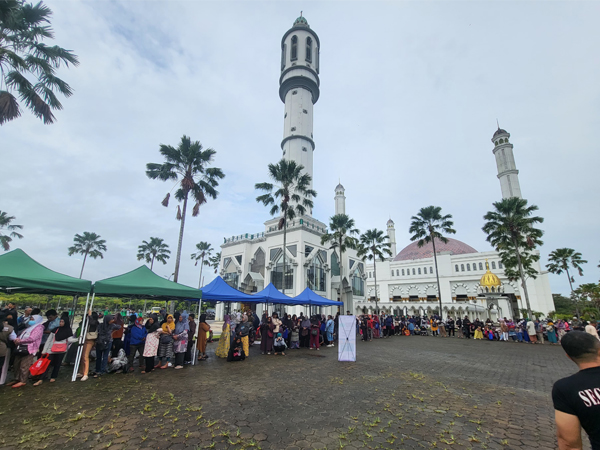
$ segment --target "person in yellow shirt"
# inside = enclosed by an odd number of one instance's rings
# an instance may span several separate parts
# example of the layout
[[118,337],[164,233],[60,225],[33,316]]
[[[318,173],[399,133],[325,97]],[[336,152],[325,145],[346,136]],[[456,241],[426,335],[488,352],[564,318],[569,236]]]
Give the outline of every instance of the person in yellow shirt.
[[478,326],[476,330],[475,331],[474,335],[474,339],[483,339],[483,334],[481,326]]
[[433,317],[430,321],[430,322],[432,333],[435,336],[439,335],[438,334],[438,324],[436,319],[434,318]]

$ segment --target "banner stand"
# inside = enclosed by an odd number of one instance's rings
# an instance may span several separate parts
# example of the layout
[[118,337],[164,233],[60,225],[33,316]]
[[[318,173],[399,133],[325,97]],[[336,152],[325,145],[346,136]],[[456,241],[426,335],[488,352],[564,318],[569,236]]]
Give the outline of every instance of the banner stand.
[[356,362],[356,317],[353,315],[340,315],[338,319],[338,361],[345,361]]

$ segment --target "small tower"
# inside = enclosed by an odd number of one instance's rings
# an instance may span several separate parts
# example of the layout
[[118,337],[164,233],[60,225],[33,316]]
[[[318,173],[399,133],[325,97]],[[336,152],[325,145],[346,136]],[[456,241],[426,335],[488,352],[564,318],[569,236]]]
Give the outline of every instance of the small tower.
[[[284,131],[281,146],[283,154],[283,158],[294,161],[304,167],[306,173],[313,177],[313,154],[315,147],[313,136],[313,106],[318,100],[320,94],[319,83],[319,54],[320,44],[318,36],[310,27],[302,15],[295,20],[292,27],[284,34],[281,44],[281,69],[279,95],[285,105],[284,116]],[[313,188],[311,180],[309,189]]]
[[346,191],[340,182],[335,188],[335,214],[346,214],[346,197],[344,194]]
[[391,245],[390,249],[392,253],[392,259],[396,256],[397,252],[396,247],[395,226],[395,225],[391,218],[387,221],[387,233],[389,238],[389,242]]
[[496,158],[498,172],[497,176],[500,180],[502,195],[503,199],[513,197],[522,198],[518,175],[519,171],[517,170],[513,153],[513,146],[509,141],[510,134],[506,131],[499,128],[494,134],[492,140],[494,144],[493,152]]

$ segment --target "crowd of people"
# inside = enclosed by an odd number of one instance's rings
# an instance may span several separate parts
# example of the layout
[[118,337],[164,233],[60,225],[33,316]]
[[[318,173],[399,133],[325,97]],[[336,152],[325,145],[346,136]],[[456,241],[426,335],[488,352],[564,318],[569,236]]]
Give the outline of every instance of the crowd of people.
[[[170,314],[163,310],[158,314],[152,314],[146,319],[136,314],[124,317],[120,314],[100,313],[90,310],[87,314],[87,324],[79,364],[76,377],[85,382],[91,377],[99,377],[107,373],[120,371],[125,373],[134,371],[134,359],[138,357],[140,373],[147,374],[156,369],[181,369],[192,361],[192,350],[198,329],[197,345],[199,361],[207,358],[206,347],[211,331],[203,313],[197,325],[193,314],[185,312]],[[20,315],[12,302],[0,313],[0,369],[6,364],[13,369],[13,379],[6,384],[16,389],[26,385],[30,378],[35,387],[46,381],[55,382],[62,366],[75,365],[83,321],[74,332],[70,323],[69,313],[65,312],[60,315],[53,309],[46,311],[44,319],[39,308],[26,308]],[[11,359],[6,361],[7,349],[11,349]],[[95,368],[91,371],[90,362],[95,358]]]
[[[208,358],[206,351],[207,343],[212,340],[212,331],[203,313],[196,324],[195,315],[185,311],[168,314],[164,309],[145,318],[135,313],[127,315],[88,311],[86,335],[81,339],[81,325],[73,332],[68,312],[59,315],[53,308],[45,312],[45,321],[39,308],[26,308],[20,315],[13,303],[0,312],[0,369],[6,364],[13,368],[13,380],[7,383],[15,388],[23,387],[30,379],[36,387],[46,381],[55,382],[62,366],[75,365],[79,341],[83,343],[76,377],[82,381],[111,372],[133,372],[136,356],[140,373],[147,374],[157,369],[181,369],[193,361],[192,349],[196,341],[199,362]],[[594,321],[587,323],[574,317],[572,321],[558,320],[514,320],[503,318],[496,321],[455,317],[423,316],[368,315],[356,316],[356,336],[366,342],[376,339],[410,335],[449,337],[469,339],[558,344],[565,335],[572,330],[585,331],[599,339],[598,324]],[[263,313],[261,319],[253,311],[229,313],[225,315],[216,355],[229,361],[242,361],[249,357],[251,345],[260,340],[260,354],[285,356],[287,351],[304,348],[319,351],[322,346],[334,347],[338,338],[339,313],[335,316],[322,314],[306,315]],[[10,360],[5,362],[8,348],[12,349]],[[90,363],[95,359],[95,368],[91,370]]]

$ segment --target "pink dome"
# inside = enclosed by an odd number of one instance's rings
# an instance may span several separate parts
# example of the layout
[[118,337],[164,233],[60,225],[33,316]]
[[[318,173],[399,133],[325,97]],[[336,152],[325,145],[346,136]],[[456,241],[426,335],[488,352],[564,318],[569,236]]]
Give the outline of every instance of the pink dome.
[[[418,248],[418,241],[415,241],[399,252],[394,259],[394,261],[402,261],[424,259],[433,257],[433,247],[431,243],[422,245],[423,247]],[[479,253],[475,249],[457,239],[447,238],[449,242],[445,243],[436,239],[436,251],[439,255],[440,252],[449,252],[453,255],[462,254]]]

